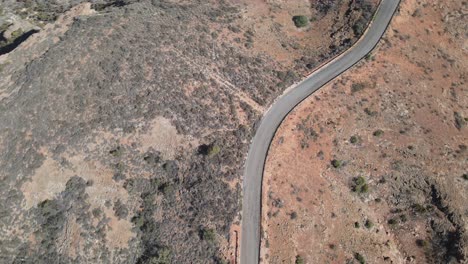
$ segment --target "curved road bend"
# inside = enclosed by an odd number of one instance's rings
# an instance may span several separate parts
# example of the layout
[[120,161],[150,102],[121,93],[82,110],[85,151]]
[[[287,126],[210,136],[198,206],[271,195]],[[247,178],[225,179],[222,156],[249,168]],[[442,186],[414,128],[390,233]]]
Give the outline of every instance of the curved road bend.
[[261,197],[263,172],[267,154],[270,144],[278,128],[282,121],[292,109],[311,94],[358,62],[367,54],[373,50],[383,35],[393,16],[399,4],[399,0],[382,0],[375,14],[372,22],[363,36],[357,43],[340,56],[320,68],[299,84],[287,93],[280,97],[265,114],[258,128],[251,144],[245,166],[243,188],[241,243],[240,259],[242,264],[255,264],[259,262],[260,242]]

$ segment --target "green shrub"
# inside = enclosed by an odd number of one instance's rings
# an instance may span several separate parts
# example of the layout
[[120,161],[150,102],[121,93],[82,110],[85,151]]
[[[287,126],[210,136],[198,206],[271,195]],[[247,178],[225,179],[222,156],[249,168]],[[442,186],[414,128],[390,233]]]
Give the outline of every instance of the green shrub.
[[306,16],[300,15],[296,16],[292,16],[294,17],[292,19],[296,27],[300,28],[303,27],[307,26],[309,22],[309,20]]
[[208,144],[203,144],[198,147],[198,154],[206,156],[213,156],[217,154],[221,151],[221,148],[217,145],[213,144],[207,145]]
[[303,258],[299,255],[296,256],[295,264],[304,264],[305,262]]
[[420,204],[415,204],[413,206],[413,210],[417,213],[421,213],[419,214],[425,213],[427,212],[427,208]]
[[334,159],[334,160],[331,161],[331,165],[335,168],[339,168],[342,167],[343,163],[342,161]]
[[159,249],[157,253],[157,256],[154,256],[148,259],[149,260],[145,262],[148,264],[170,264],[171,262],[171,252],[168,248],[164,247],[160,249]]
[[353,184],[352,188],[353,192],[356,192],[361,194],[366,193],[369,191],[369,188],[367,183],[364,177],[360,176],[353,179]]
[[384,131],[380,129],[377,130],[373,132],[373,136],[378,137],[382,136],[384,133]]
[[363,34],[366,28],[367,24],[367,20],[365,18],[361,18],[356,21],[356,22],[352,27],[353,31],[355,35],[355,36],[359,36]]
[[374,225],[372,221],[368,219],[367,219],[365,223],[365,227],[369,229],[373,227]]
[[170,183],[165,183],[161,184],[158,188],[158,190],[164,194],[166,196],[171,194],[174,193],[174,186]]
[[213,156],[217,154],[221,151],[221,148],[217,145],[212,145],[214,146],[210,146],[210,148],[208,152],[208,156]]
[[145,219],[143,215],[136,215],[138,216],[134,216],[131,221],[134,225],[134,227],[138,228],[139,229],[144,226],[145,222]]
[[211,242],[215,240],[216,234],[214,229],[202,229],[201,232],[201,237],[203,240]]
[[355,144],[359,142],[359,138],[356,136],[354,135],[350,137],[349,141],[351,144]]
[[366,87],[365,83],[360,82],[358,83],[353,83],[351,86],[351,92],[354,93],[355,93],[362,90]]
[[462,178],[465,180],[468,180],[468,173],[464,173],[466,174],[463,174]]
[[24,34],[24,31],[20,28],[18,28],[18,29],[14,31],[11,33],[11,37],[12,41],[16,39]]
[[354,256],[357,261],[361,264],[365,264],[366,262],[364,257],[359,253],[355,253],[355,254]]

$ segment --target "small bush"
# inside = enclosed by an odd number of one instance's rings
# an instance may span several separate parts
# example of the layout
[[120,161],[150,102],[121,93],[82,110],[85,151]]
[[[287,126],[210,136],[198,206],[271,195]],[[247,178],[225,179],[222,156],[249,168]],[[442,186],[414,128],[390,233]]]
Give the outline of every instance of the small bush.
[[373,132],[373,136],[378,137],[382,136],[384,133],[384,131],[380,129],[377,130]]
[[360,176],[358,177],[353,179],[353,184],[352,188],[353,192],[356,192],[361,194],[366,193],[369,191],[369,188],[367,183],[364,177]]
[[460,130],[464,127],[465,127],[466,123],[465,119],[462,116],[459,112],[454,112],[455,126],[456,128]]
[[355,93],[362,90],[366,87],[365,83],[360,82],[358,83],[353,83],[351,86],[351,93]]
[[213,156],[217,154],[221,151],[221,148],[217,145],[213,145],[215,146],[211,146],[208,153],[208,156]]
[[398,223],[398,221],[396,219],[392,218],[388,220],[387,223],[392,227],[396,226]]
[[115,214],[119,220],[121,219],[125,219],[128,215],[129,212],[126,206],[119,200],[116,201],[113,208]]
[[369,229],[373,227],[374,225],[374,224],[371,220],[367,219],[365,223],[365,227]]
[[92,215],[97,218],[101,216],[103,212],[102,211],[100,208],[96,208],[92,210]]
[[403,215],[400,215],[400,218],[401,222],[404,222],[402,223],[407,222],[408,218],[405,214],[401,214]]
[[163,195],[165,195],[166,196],[171,194],[174,193],[174,188],[172,184],[168,183],[164,183],[162,184],[158,187],[158,190],[163,193]]
[[294,220],[294,218],[295,220],[298,216],[296,212],[292,212],[290,215],[290,219]]
[[300,28],[303,27],[307,26],[309,22],[309,20],[306,16],[300,15],[298,16],[293,16],[293,18],[292,19],[296,27]]
[[357,261],[361,264],[365,264],[366,262],[364,257],[359,253],[355,253],[355,254],[354,256]]
[[331,165],[335,168],[339,168],[342,167],[343,163],[342,161],[334,159],[334,160],[331,161]]
[[200,233],[200,236],[203,240],[211,242],[215,240],[216,234],[214,230],[215,229],[202,229]]
[[354,135],[350,137],[349,142],[352,144],[357,144],[359,142],[359,138],[356,136]]
[[355,222],[354,225],[355,228],[360,228],[360,223],[359,222]]
[[366,114],[373,117],[377,115],[378,113],[377,111],[373,111],[368,108],[365,108],[364,111]]
[[462,177],[464,180],[468,180],[468,173],[466,173],[462,175]]
[[420,204],[415,204],[412,206],[414,211],[417,213],[418,213],[422,214],[427,212],[427,208]]
[[206,156],[213,156],[217,154],[221,151],[221,148],[217,145],[211,144],[209,145],[203,144],[198,147],[198,154]]
[[117,147],[109,151],[109,155],[110,154],[115,157],[120,157],[123,153],[123,149],[119,146],[117,146]]
[[295,264],[304,264],[305,262],[303,258],[299,255],[296,256]]
[[20,28],[16,30],[11,33],[11,39],[13,39],[13,40],[19,37],[24,34],[24,31]]
[[159,249],[157,253],[157,256],[154,256],[148,259],[147,264],[170,264],[171,262],[171,253],[170,249],[164,247],[164,248]]
[[416,241],[416,245],[419,247],[424,248],[428,246],[429,245],[428,241],[421,239],[417,239]]

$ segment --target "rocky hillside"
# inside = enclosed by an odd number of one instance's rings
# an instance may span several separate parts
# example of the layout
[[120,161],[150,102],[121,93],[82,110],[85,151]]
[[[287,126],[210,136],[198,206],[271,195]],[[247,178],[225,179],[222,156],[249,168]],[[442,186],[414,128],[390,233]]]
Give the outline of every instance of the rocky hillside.
[[[351,27],[336,30],[337,15],[344,14],[347,23],[365,24],[374,6],[373,2],[349,1],[324,7],[321,1],[305,5],[301,2],[282,3],[276,11],[253,1],[175,1],[163,0],[141,1],[6,1],[2,3],[2,54],[0,58],[0,231],[0,263],[222,263],[235,254],[227,241],[235,239],[230,227],[239,220],[240,177],[249,142],[259,118],[275,97],[313,67],[349,45],[360,34]],[[292,19],[295,14],[307,16],[306,27],[296,28]],[[323,42],[308,44],[308,35],[319,36]],[[260,17],[248,11],[258,7],[266,13]],[[269,43],[281,43],[276,51],[267,49]],[[295,55],[285,59],[281,56],[290,52]],[[312,53],[319,45],[323,53]],[[273,27],[262,28],[265,23]]]

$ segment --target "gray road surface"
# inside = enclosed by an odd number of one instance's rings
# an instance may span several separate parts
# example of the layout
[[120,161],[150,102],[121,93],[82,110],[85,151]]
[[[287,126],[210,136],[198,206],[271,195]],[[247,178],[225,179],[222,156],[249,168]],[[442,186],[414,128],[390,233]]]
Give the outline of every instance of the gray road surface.
[[398,7],[399,0],[382,0],[371,24],[364,36],[353,46],[339,57],[319,69],[302,82],[287,93],[280,97],[267,112],[264,116],[258,128],[251,144],[245,166],[243,188],[242,215],[240,260],[242,264],[255,264],[259,262],[260,240],[261,198],[263,171],[267,153],[271,142],[277,129],[282,121],[295,106],[324,85],[345,71],[359,61],[375,47],[384,33]]

